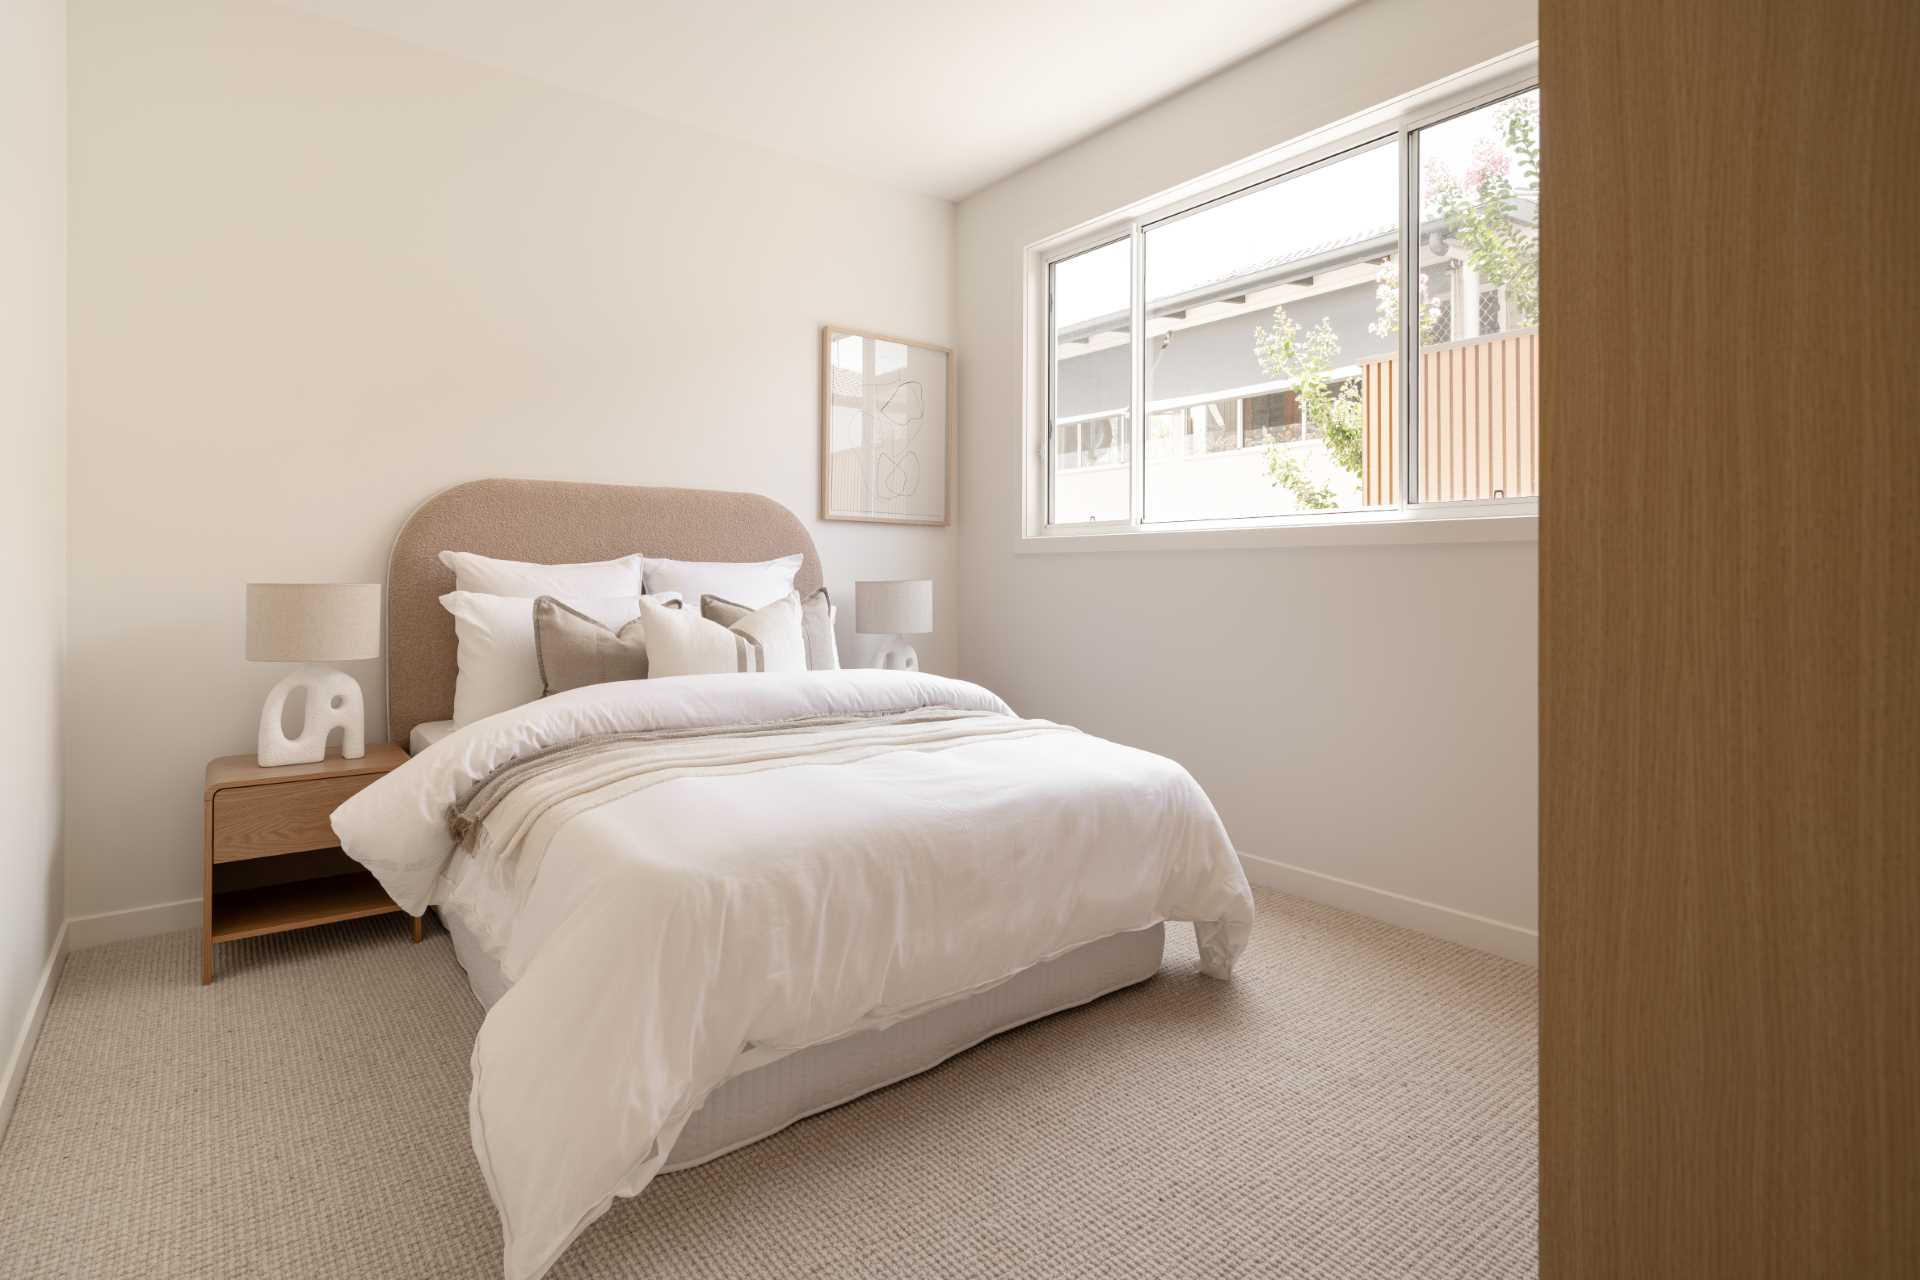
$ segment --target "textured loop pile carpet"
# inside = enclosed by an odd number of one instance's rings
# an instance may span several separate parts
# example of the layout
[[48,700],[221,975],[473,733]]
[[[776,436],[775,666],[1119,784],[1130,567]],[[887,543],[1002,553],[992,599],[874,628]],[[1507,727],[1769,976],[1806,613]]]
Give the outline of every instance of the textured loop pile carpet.
[[[997,1038],[937,1068],[705,1166],[665,1177],[591,1227],[552,1273],[556,1277],[890,1277],[1500,1277],[1536,1274],[1536,985],[1532,969],[1298,899],[1261,891],[1256,935],[1232,983],[1198,976],[1190,927],[1170,926],[1167,968],[1149,983]],[[498,1275],[499,1228],[468,1143],[468,1051],[481,1018],[443,932],[414,947],[391,916],[221,947],[217,983],[199,986],[196,935],[183,932],[70,955],[0,1156],[0,1277],[482,1277]]]

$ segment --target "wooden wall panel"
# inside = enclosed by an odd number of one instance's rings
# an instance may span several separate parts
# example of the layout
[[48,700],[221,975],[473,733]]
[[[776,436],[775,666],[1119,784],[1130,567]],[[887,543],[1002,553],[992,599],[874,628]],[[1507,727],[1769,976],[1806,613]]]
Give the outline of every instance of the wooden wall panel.
[[1544,154],[1542,630],[1542,1258],[1545,1277],[1883,1277],[1920,1275],[1920,508],[1920,7],[1911,0],[1546,0],[1541,13]]

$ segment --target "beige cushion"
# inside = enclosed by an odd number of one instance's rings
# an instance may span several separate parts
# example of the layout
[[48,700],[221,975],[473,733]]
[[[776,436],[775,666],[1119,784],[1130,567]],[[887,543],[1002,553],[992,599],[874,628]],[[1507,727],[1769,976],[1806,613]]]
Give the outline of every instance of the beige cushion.
[[759,644],[753,638],[707,620],[693,611],[669,607],[643,596],[639,603],[640,621],[647,639],[649,679],[685,675],[759,671]]
[[[832,604],[827,589],[821,588],[800,602],[800,618],[804,655],[804,667],[791,669],[839,670]],[[709,594],[701,597],[701,612],[707,619],[732,628],[757,612],[740,603]],[[769,654],[764,669],[769,671],[786,669],[773,665],[774,660]],[[756,625],[752,630],[757,634],[760,628]],[[796,594],[787,599],[798,599]],[[776,601],[775,606],[786,602]]]
[[545,696],[593,684],[646,678],[649,673],[644,624],[638,617],[615,629],[553,597],[541,595],[532,603],[536,663]]

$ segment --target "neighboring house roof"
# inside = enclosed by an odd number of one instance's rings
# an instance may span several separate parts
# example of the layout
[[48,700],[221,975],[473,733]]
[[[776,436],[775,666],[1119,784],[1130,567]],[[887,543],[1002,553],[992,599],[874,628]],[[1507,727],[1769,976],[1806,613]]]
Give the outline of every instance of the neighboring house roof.
[[[1398,232],[1397,222],[1358,229],[1345,235],[1308,246],[1290,248],[1261,259],[1238,264],[1229,269],[1182,286],[1176,293],[1155,301],[1149,314],[1163,315],[1227,295],[1266,287],[1292,277],[1312,274],[1314,268],[1328,268],[1370,255],[1371,250],[1395,248]],[[1060,340],[1070,341],[1129,323],[1125,310],[1071,322],[1059,331]],[[1514,199],[1516,219],[1530,225],[1538,225],[1537,192],[1516,192]],[[1422,236],[1444,228],[1441,219],[1432,219],[1422,225]]]
[[1179,296],[1220,292],[1220,287],[1248,282],[1273,274],[1279,269],[1324,258],[1343,250],[1351,250],[1383,240],[1390,241],[1397,232],[1396,223],[1357,230],[1349,234],[1244,263],[1208,278],[1192,281],[1179,291]]

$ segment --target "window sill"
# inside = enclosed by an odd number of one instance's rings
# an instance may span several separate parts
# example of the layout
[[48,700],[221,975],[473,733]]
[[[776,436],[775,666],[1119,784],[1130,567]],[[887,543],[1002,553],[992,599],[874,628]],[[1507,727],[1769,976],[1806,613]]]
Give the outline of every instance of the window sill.
[[1016,554],[1093,553],[1141,551],[1277,549],[1352,546],[1537,542],[1538,538],[1538,505],[1518,509],[1442,515],[1400,511],[1333,517],[1293,517],[1282,523],[1217,522],[1155,527],[1112,525],[1083,529],[1056,525],[1043,532],[1023,535],[1016,548]]

